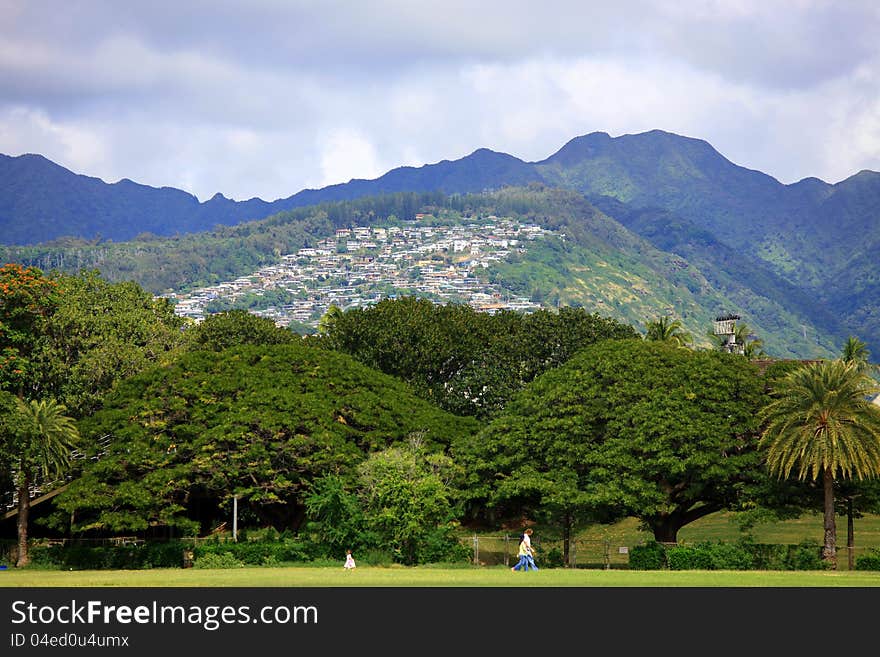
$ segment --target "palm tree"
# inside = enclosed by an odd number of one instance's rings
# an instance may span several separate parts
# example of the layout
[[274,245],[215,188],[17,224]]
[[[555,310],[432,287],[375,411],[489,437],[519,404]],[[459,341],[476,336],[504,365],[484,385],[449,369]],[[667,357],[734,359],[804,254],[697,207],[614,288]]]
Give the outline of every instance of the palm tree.
[[[869,372],[877,367],[869,363],[870,354],[866,343],[853,336],[849,336],[842,350],[841,358],[844,362],[851,363],[863,371]],[[848,562],[849,568],[853,569],[854,555],[854,516],[852,491],[850,495],[845,497],[846,504],[845,509],[847,517],[847,540]]]
[[51,400],[25,402],[16,398],[20,421],[15,455],[16,465],[15,477],[18,496],[17,530],[18,534],[18,555],[16,566],[23,567],[29,563],[28,546],[28,520],[30,505],[30,486],[39,475],[48,480],[61,475],[69,467],[71,450],[79,436],[74,420],[66,415],[66,406]]
[[880,474],[880,410],[868,400],[877,384],[853,364],[838,360],[809,363],[792,371],[775,385],[771,401],[762,409],[761,416],[764,423],[760,444],[766,448],[766,462],[770,472],[786,479],[796,467],[799,480],[822,478],[824,497],[824,534],[823,557],[832,569],[837,568],[834,493],[834,477],[865,479]]
[[343,312],[338,306],[331,304],[319,320],[318,327],[318,333],[323,336],[326,336],[331,333]]
[[[763,348],[763,341],[759,338],[753,337],[750,341],[746,336],[744,343],[744,349],[743,354],[750,360],[754,360],[767,357],[767,355]],[[739,337],[736,338],[739,342]]]
[[869,362],[870,352],[867,348],[867,344],[863,342],[854,336],[850,336],[844,345],[842,352],[841,358],[844,362],[851,363],[855,363],[860,369],[867,370],[873,368]]
[[663,316],[654,321],[650,321],[646,323],[646,330],[645,339],[655,341],[668,341],[683,347],[688,346],[692,341],[692,337],[690,333],[685,330],[680,320],[671,318],[666,316]]

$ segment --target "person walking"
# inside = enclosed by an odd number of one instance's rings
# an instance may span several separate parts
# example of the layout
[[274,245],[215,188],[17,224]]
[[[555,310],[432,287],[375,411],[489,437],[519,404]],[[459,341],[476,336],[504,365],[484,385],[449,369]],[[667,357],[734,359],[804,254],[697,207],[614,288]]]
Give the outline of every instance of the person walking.
[[349,548],[346,552],[346,559],[344,564],[344,568],[349,572],[356,568],[356,564],[353,557],[352,552]]
[[528,563],[527,559],[529,555],[529,549],[525,541],[521,540],[519,544],[518,553],[519,560],[515,566],[511,568],[511,572],[516,572],[522,569],[524,571],[528,569]]
[[525,569],[527,570],[530,568],[536,572],[538,569],[534,557],[535,551],[531,544],[531,536],[533,532],[532,528],[528,528],[523,532],[522,544],[524,544],[526,556],[525,557]]

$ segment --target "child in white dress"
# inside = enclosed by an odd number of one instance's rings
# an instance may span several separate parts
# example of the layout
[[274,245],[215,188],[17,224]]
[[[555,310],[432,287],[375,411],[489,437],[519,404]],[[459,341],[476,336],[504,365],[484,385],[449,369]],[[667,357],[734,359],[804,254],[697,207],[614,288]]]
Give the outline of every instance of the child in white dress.
[[344,564],[344,568],[349,571],[356,568],[356,565],[351,551],[350,549],[346,551],[346,559]]

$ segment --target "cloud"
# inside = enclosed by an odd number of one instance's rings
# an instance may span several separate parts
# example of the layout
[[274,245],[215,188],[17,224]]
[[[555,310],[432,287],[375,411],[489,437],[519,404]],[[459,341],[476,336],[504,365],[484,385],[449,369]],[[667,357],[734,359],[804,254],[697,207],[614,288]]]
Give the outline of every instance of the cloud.
[[342,182],[348,182],[354,178],[375,178],[384,173],[384,169],[379,163],[375,149],[370,141],[356,131],[347,129],[340,129],[320,140],[318,147],[320,166],[322,177],[319,187]]
[[259,0],[246,4],[218,1],[127,3],[93,0],[60,7],[55,2],[0,0],[0,153],[39,152],[69,168],[112,181],[125,177],[150,185],[182,187],[204,200],[218,191],[236,199],[286,197],[304,188],[378,176],[390,168],[459,158],[483,146],[532,161],[547,157],[574,136],[600,130],[616,135],[659,128],[706,140],[735,163],[767,172],[788,183],[810,175],[835,182],[863,168],[880,169],[880,39],[880,7],[872,2],[720,0],[680,3],[622,0],[615,3],[544,1],[413,3],[406,0],[379,0],[375,2]]

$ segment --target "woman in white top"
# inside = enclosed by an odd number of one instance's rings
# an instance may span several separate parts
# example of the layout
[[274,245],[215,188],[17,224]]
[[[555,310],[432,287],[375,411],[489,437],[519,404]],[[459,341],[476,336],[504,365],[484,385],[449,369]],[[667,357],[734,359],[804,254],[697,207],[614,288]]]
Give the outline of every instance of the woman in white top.
[[527,528],[524,532],[522,541],[525,545],[526,551],[527,552],[525,569],[528,570],[530,566],[531,569],[537,571],[538,569],[534,559],[534,550],[531,545],[531,535],[534,531],[530,528]]

